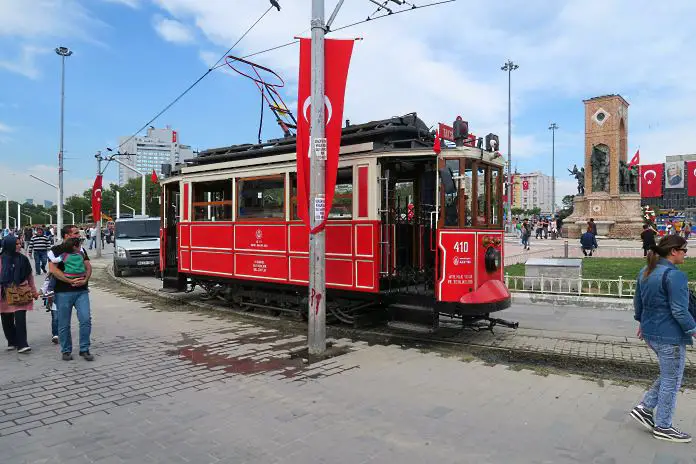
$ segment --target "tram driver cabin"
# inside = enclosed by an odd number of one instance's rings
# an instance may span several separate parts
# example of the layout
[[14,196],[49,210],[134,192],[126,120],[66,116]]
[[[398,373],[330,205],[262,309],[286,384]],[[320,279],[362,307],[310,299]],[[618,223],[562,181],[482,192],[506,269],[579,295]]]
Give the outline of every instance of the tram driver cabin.
[[[464,127],[466,142],[456,147],[443,145],[439,155],[433,151],[434,136],[415,113],[343,128],[335,193],[326,228],[326,263],[327,313],[345,322],[355,322],[355,317],[366,312],[385,312],[395,318],[411,309],[429,314],[435,326],[441,314],[466,320],[489,319],[489,313],[509,307],[510,295],[503,283],[503,160],[497,151],[497,137],[490,134],[485,139],[469,141],[468,127]],[[196,285],[238,304],[300,312],[306,311],[308,272],[308,230],[297,216],[296,137],[288,137],[259,144],[246,144],[206,150],[185,165],[176,166],[162,182],[161,266],[165,285],[181,289],[186,285]]]

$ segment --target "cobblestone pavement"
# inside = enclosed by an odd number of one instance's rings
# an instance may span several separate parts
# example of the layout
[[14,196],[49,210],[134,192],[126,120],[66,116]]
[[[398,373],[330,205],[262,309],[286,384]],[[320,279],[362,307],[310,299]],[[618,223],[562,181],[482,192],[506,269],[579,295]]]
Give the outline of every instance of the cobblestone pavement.
[[[693,462],[693,445],[672,445],[654,440],[625,414],[642,393],[640,387],[590,381],[573,376],[541,375],[399,347],[337,340],[338,356],[311,365],[291,354],[306,344],[304,337],[225,316],[181,311],[167,311],[96,288],[92,290],[95,362],[60,362],[57,348],[49,342],[49,316],[38,310],[29,314],[29,334],[34,351],[29,355],[0,352],[0,455],[1,463],[345,463],[644,463]],[[688,390],[680,395],[676,425],[695,430],[696,395]]]

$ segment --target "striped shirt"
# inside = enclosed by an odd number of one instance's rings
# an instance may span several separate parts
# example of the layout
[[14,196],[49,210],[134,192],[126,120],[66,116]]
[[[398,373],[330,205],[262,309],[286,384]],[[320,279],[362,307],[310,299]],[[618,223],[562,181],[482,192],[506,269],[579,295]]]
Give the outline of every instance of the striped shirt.
[[52,247],[50,237],[43,235],[36,235],[31,238],[29,243],[28,252],[32,254],[32,251],[46,251]]

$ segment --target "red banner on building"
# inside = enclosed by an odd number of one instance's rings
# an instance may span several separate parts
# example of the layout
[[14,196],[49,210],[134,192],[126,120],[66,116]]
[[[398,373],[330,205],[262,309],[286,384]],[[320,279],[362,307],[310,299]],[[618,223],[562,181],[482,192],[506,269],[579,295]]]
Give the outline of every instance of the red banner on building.
[[92,207],[92,213],[93,221],[98,221],[101,216],[102,190],[102,175],[98,175],[95,179],[93,186],[92,193],[91,201]]
[[688,192],[688,196],[696,196],[696,161],[688,161],[686,164],[687,174],[686,172],[686,177]]
[[529,182],[528,180],[524,180],[522,183],[522,186],[523,190],[527,191],[529,188]]
[[640,186],[641,198],[662,197],[663,164],[652,164],[650,165],[640,165],[640,171],[641,177]]
[[308,227],[310,227],[309,206],[311,156],[316,156],[326,159],[325,188],[325,198],[317,198],[315,202],[315,219],[317,226],[309,232],[315,233],[323,229],[333,200],[339,156],[345,89],[354,40],[325,39],[325,68],[324,97],[326,127],[324,140],[316,140],[310,143],[311,87],[311,39],[300,39],[300,58],[297,121],[297,169],[298,187],[297,191],[298,215]]

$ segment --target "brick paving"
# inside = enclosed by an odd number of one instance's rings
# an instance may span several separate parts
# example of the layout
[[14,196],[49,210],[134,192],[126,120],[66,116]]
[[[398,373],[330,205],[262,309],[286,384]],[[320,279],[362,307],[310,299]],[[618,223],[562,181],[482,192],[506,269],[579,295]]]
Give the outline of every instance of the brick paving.
[[[693,462],[693,445],[672,445],[654,440],[625,414],[643,391],[639,386],[627,386],[563,375],[540,375],[429,352],[397,345],[374,345],[342,339],[334,341],[343,354],[311,365],[292,354],[305,344],[304,336],[213,313],[162,310],[162,306],[124,298],[112,292],[93,287],[93,350],[97,360],[60,362],[58,349],[50,343],[49,316],[38,310],[29,314],[29,338],[35,351],[25,356],[12,352],[0,352],[0,463],[31,463],[453,463],[662,463]],[[675,424],[696,432],[696,394],[687,390],[680,395]],[[527,336],[482,333],[474,335],[499,346]],[[560,352],[580,351],[573,341],[545,338]],[[620,344],[613,344],[612,352],[625,357]]]

